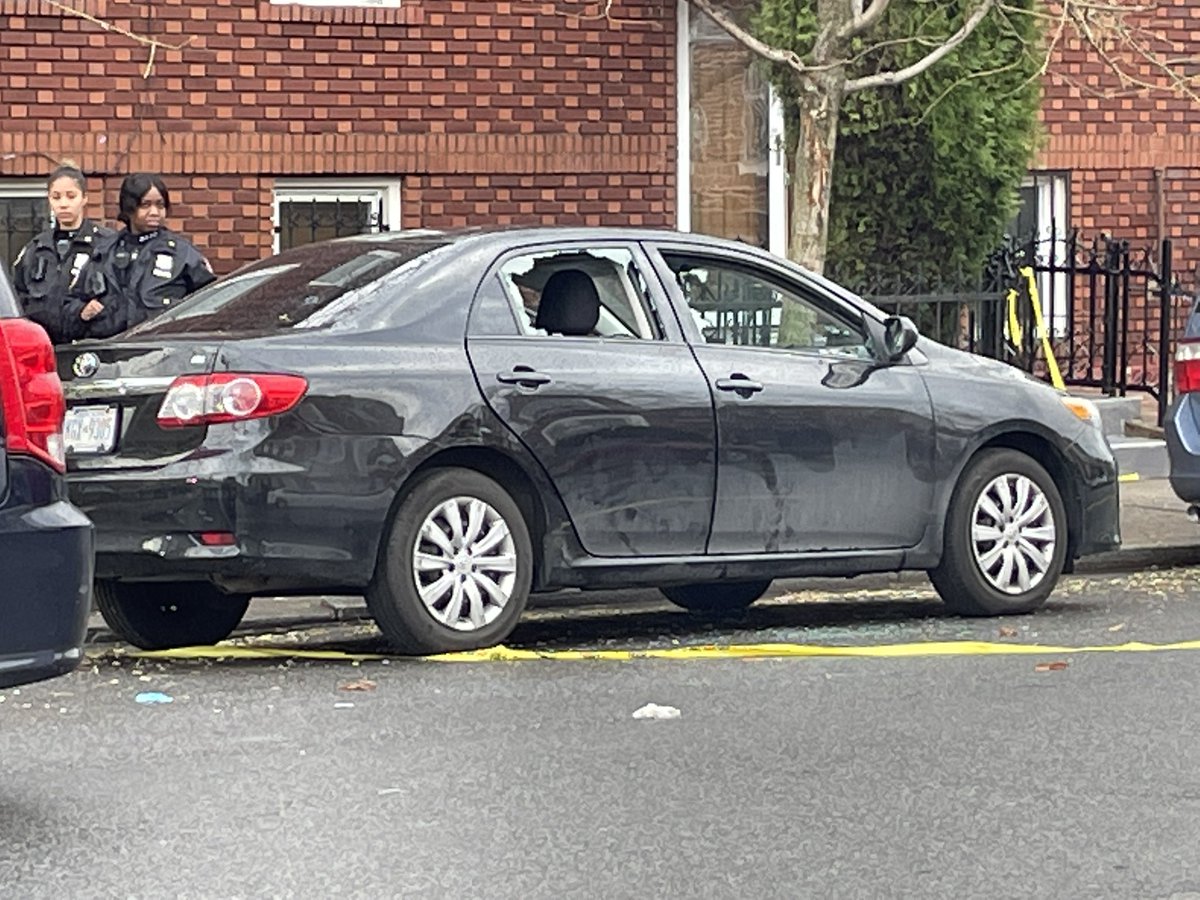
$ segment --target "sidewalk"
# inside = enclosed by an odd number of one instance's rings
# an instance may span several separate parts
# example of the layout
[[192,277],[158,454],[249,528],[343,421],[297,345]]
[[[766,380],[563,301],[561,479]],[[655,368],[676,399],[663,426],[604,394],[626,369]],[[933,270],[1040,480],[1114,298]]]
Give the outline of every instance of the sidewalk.
[[[1176,498],[1165,478],[1122,483],[1121,488],[1121,519],[1123,542],[1121,550],[1081,560],[1076,568],[1079,573],[1118,572],[1160,566],[1200,565],[1200,526],[1188,521],[1184,504]],[[245,632],[283,631],[342,621],[359,621],[367,618],[365,603],[360,597],[260,598],[253,600],[239,630]],[[559,594],[537,596],[531,599],[530,606],[592,606],[603,603],[612,592],[564,592]],[[861,590],[878,586],[873,583],[883,578],[890,585],[905,576],[888,575],[818,581],[822,590]],[[100,616],[94,613],[89,623],[89,641],[111,639]],[[801,590],[819,585],[811,580],[799,579],[778,583],[772,593]]]

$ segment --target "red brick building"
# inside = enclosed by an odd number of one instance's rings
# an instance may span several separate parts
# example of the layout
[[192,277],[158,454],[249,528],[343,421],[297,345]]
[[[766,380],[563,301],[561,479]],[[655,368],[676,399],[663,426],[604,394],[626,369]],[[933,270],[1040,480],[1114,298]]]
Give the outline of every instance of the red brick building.
[[[92,176],[93,214],[113,217],[119,181],[129,171],[159,171],[166,177],[178,204],[171,222],[203,245],[219,272],[290,243],[363,227],[437,227],[489,222],[610,222],[666,226],[675,222],[675,7],[660,0],[626,0],[619,5],[620,24],[539,10],[544,4],[469,0],[365,0],[312,4],[257,0],[227,0],[221,3],[113,0],[0,0],[0,250],[8,260],[45,210],[37,206],[43,175],[62,159],[74,160]],[[129,35],[173,45],[188,41],[182,49],[153,48]],[[64,10],[70,6],[114,28]]]
[[[491,222],[570,222],[678,226],[744,238],[782,250],[785,209],[778,112],[750,55],[680,0],[615,0],[608,21],[599,15],[605,4],[575,0],[225,0],[219,4],[174,0],[0,0],[0,255],[8,259],[43,219],[41,176],[59,160],[73,159],[93,176],[93,213],[112,219],[119,179],[130,170],[160,171],[176,193],[175,226],[196,238],[221,272],[295,242],[363,228],[438,227]],[[1120,87],[1092,51],[1063,40],[1046,79],[1046,143],[1028,187],[1025,220],[1034,226],[1106,231],[1148,244],[1166,236],[1177,240],[1177,271],[1200,265],[1200,110],[1187,98],[1137,93],[1111,100],[1097,96]],[[1185,44],[1200,25],[1200,1],[1161,0],[1151,15],[1153,29]],[[1142,76],[1163,83],[1147,64]]]

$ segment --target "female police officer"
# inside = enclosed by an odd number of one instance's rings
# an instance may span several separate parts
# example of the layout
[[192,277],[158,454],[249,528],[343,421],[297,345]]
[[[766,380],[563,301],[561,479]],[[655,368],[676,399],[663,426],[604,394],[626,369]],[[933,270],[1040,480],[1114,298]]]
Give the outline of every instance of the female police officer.
[[154,316],[189,294],[216,279],[208,262],[190,241],[165,227],[165,217],[171,207],[169,192],[160,177],[147,174],[135,174],[126,177],[120,187],[118,219],[126,225],[105,255],[105,270],[107,278],[123,297],[123,308],[117,317],[122,319],[119,330],[133,326]]
[[104,308],[96,298],[105,296],[107,287],[102,274],[101,258],[115,234],[85,217],[87,199],[86,178],[80,170],[72,166],[60,166],[47,179],[48,199],[54,218],[54,226],[45,230],[22,249],[14,264],[14,287],[26,315],[43,326],[56,345],[83,336],[88,326],[81,316],[83,310],[90,305],[95,313]]

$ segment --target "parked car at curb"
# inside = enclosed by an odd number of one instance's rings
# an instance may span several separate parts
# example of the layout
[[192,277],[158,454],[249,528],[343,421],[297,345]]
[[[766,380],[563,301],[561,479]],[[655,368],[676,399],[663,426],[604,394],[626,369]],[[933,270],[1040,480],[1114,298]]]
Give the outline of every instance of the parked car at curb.
[[42,327],[22,318],[6,274],[0,266],[0,689],[64,674],[79,665],[90,606],[93,575],[93,539],[91,522],[67,500],[62,430],[65,405],[51,342]]
[[367,235],[301,247],[248,266],[116,340],[60,348],[59,365],[69,401],[66,430],[72,498],[98,523],[97,603],[113,631],[139,647],[158,648],[218,641],[235,629],[252,595],[361,593],[389,642],[406,653],[457,651],[500,643],[516,625],[531,591],[654,585],[681,607],[710,612],[744,608],[777,577],[925,569],[950,608],[973,616],[1027,612],[1040,606],[1075,559],[1119,543],[1117,472],[1095,408],[1005,366],[923,340],[907,319],[888,316],[842,288],[770,254],[742,244],[669,231],[539,228]]
[[1175,398],[1168,409],[1164,424],[1164,434],[1168,450],[1170,483],[1177,496],[1186,504],[1189,517],[1195,522],[1200,523],[1200,301],[1193,307],[1176,349],[1174,368]]

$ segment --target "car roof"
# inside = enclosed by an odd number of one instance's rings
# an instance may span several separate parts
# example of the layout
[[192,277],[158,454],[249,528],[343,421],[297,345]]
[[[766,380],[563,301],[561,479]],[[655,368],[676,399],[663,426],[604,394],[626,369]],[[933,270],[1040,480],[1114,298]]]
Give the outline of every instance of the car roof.
[[769,259],[779,259],[756,245],[697,233],[687,233],[665,228],[598,226],[553,226],[500,225],[444,229],[411,229],[392,232],[361,234],[305,245],[295,250],[316,248],[324,244],[359,243],[384,246],[391,243],[405,241],[422,241],[479,245],[493,244],[502,247],[561,241],[569,242],[595,240],[610,241],[652,241],[690,244],[718,249],[747,251]]

